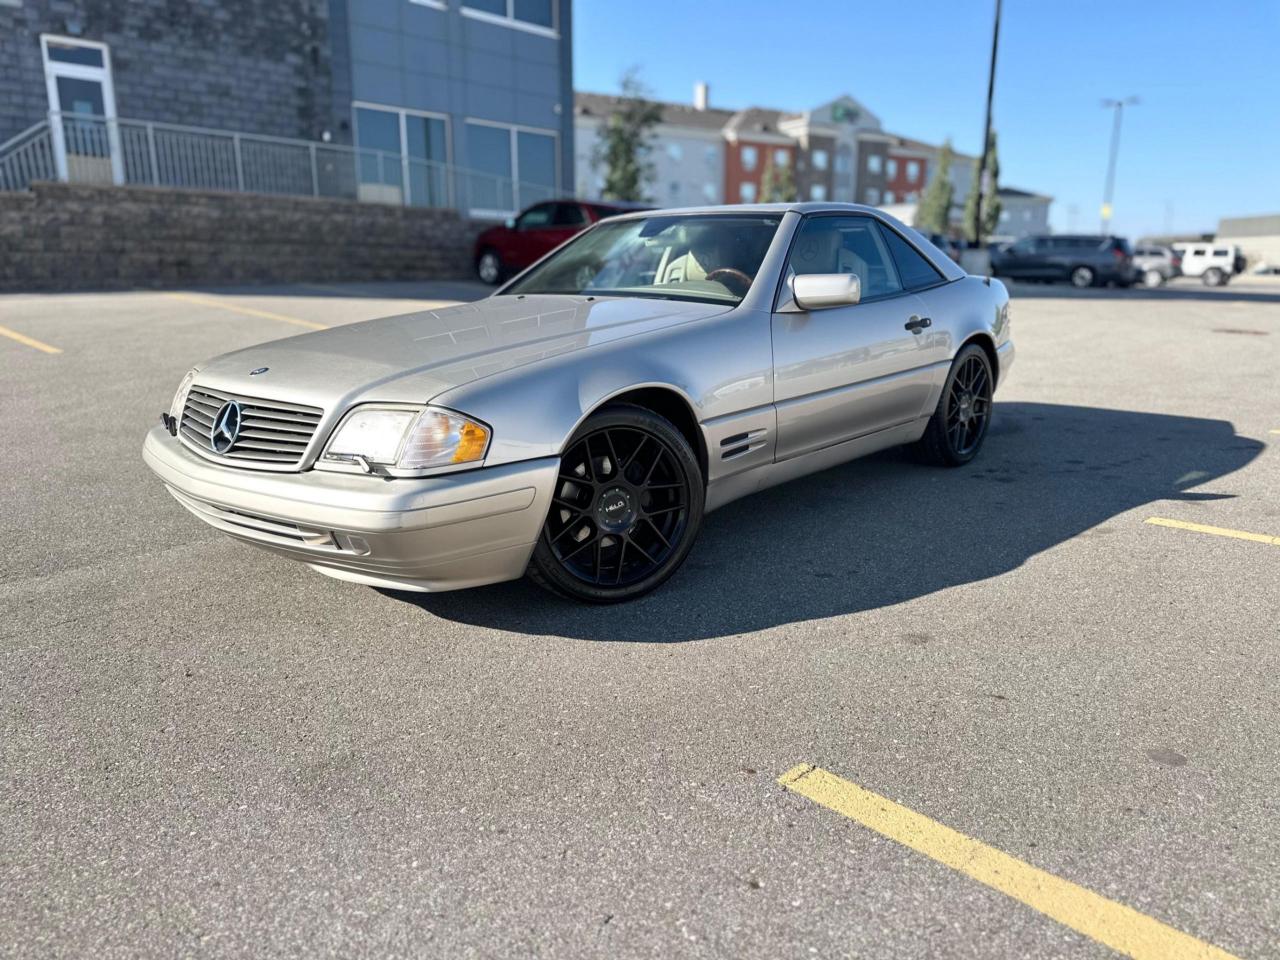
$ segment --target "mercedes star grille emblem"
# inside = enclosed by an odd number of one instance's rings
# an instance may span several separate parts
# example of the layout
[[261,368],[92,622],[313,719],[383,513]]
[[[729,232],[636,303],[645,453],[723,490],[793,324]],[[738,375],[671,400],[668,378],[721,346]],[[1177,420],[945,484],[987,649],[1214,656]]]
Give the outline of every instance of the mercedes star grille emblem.
[[214,453],[223,454],[230,450],[240,433],[242,421],[242,409],[238,402],[229,401],[220,408],[215,416],[211,434],[211,445]]

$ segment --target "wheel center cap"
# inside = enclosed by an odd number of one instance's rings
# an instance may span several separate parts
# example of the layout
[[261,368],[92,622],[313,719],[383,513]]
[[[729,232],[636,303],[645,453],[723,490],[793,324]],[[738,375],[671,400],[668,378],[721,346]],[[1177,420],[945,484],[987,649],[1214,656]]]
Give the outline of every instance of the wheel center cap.
[[973,394],[966,393],[961,396],[959,403],[959,417],[961,421],[967,423],[973,416]]
[[601,528],[615,533],[624,531],[633,525],[636,517],[635,503],[631,493],[622,487],[610,487],[603,491],[598,500],[595,509],[596,521]]

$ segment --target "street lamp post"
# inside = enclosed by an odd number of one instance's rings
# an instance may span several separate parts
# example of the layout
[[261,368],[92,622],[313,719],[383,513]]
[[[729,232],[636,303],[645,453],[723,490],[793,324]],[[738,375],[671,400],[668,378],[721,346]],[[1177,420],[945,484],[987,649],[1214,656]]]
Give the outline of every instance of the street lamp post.
[[1140,102],[1138,96],[1131,96],[1121,99],[1103,99],[1102,107],[1114,110],[1114,117],[1105,187],[1104,200],[1101,210],[1101,233],[1105,235],[1109,233],[1109,228],[1112,215],[1112,206],[1115,174],[1123,110],[1125,106],[1136,105]]
[[983,241],[982,222],[984,194],[988,185],[987,168],[991,131],[991,118],[1002,4],[1000,0],[996,0],[991,51],[981,158],[977,173],[977,182],[970,187],[977,191],[973,217],[969,229],[977,245],[981,246]]

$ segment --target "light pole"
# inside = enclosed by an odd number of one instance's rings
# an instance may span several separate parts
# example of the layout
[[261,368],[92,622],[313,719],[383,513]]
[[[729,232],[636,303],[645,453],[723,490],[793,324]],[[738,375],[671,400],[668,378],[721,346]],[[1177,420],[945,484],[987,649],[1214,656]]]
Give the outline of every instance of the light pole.
[[1123,110],[1125,106],[1136,105],[1140,103],[1138,96],[1131,96],[1121,99],[1103,99],[1102,107],[1114,110],[1114,117],[1105,187],[1104,200],[1101,210],[1101,234],[1108,235],[1112,212],[1112,204],[1114,188],[1114,182]]
[[970,232],[979,247],[983,244],[982,223],[984,192],[987,187],[987,176],[986,171],[989,152],[991,129],[991,117],[1001,15],[1001,0],[996,0],[990,63],[981,159],[977,174],[977,182],[970,187],[977,191],[973,219],[970,225]]

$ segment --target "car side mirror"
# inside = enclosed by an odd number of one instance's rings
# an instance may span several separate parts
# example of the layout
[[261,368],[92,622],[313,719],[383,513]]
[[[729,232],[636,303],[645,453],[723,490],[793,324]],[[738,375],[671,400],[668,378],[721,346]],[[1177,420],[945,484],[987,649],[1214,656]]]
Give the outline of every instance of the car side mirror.
[[513,217],[507,217],[504,222],[504,226],[508,229],[515,229],[516,225],[516,219]]
[[793,278],[792,287],[793,297],[797,306],[805,310],[812,310],[847,305],[853,305],[859,303],[861,294],[859,277],[855,274],[811,274],[797,275]]

